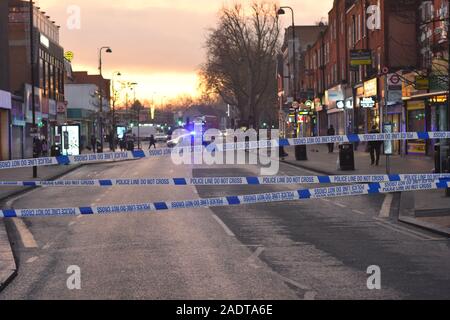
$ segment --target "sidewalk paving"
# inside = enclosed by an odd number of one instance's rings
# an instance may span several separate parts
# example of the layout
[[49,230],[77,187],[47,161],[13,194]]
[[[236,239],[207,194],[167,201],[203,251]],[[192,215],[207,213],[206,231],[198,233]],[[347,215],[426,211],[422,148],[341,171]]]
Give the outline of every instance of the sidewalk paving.
[[[302,168],[311,170],[326,175],[340,175],[347,174],[351,175],[378,174],[386,174],[386,157],[382,155],[379,166],[372,166],[370,163],[370,154],[364,151],[365,147],[360,145],[358,151],[355,151],[355,171],[343,171],[339,169],[338,162],[339,152],[338,148],[334,153],[328,153],[327,145],[315,145],[313,146],[307,146],[308,161],[299,161],[295,160],[295,152],[292,146],[285,148],[285,150],[289,155],[283,160],[286,162]],[[415,224],[423,228],[432,229],[442,234],[447,232],[450,237],[450,197],[446,197],[443,190],[431,190],[423,191],[411,192],[409,197],[401,197],[402,201],[408,201],[412,203],[409,214],[400,213],[399,219],[401,222],[405,215],[405,222]],[[403,157],[395,155],[390,157],[390,174],[433,173],[434,165],[434,161],[431,157],[417,156],[407,156]]]
[[[64,165],[42,166],[37,168],[38,175],[37,179],[33,179],[32,168],[21,168],[0,170],[0,180],[12,181],[23,180],[53,180],[82,166],[82,164],[77,164],[73,165]],[[5,227],[3,219],[0,217],[0,291],[14,277],[17,272],[17,267],[14,259],[12,250]],[[0,203],[1,203],[8,198],[26,191],[32,189],[32,187],[0,187]],[[87,150],[81,153],[83,154],[92,153]],[[109,149],[104,151],[109,152]]]

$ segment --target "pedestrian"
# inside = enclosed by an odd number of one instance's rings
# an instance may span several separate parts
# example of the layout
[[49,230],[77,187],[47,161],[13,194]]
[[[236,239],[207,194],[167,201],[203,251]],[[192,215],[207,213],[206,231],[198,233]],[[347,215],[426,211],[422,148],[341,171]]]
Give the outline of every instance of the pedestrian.
[[42,150],[41,140],[37,137],[34,137],[33,140],[33,156],[37,158],[41,156]]
[[[379,164],[380,157],[381,151],[381,147],[382,141],[369,141],[368,144],[369,144],[369,148],[371,160],[371,165],[375,165],[378,166]],[[373,127],[372,125],[372,130],[369,132],[372,134],[379,134],[380,132],[375,124]]]
[[93,136],[92,134],[91,139],[91,145],[93,153],[95,153],[96,152],[97,140],[94,134]]
[[46,140],[47,139],[43,139],[41,145],[42,153],[43,157],[47,157],[48,155],[48,144]]
[[153,145],[156,150],[156,141],[154,136],[153,133],[150,137],[149,144],[149,151]]
[[124,136],[122,139],[120,139],[119,143],[121,151],[122,152],[126,151],[126,141]]
[[[335,130],[333,125],[330,125],[330,127],[327,131],[327,135],[330,136],[334,136],[335,134]],[[334,151],[334,143],[329,143],[328,146],[329,153],[333,153]]]

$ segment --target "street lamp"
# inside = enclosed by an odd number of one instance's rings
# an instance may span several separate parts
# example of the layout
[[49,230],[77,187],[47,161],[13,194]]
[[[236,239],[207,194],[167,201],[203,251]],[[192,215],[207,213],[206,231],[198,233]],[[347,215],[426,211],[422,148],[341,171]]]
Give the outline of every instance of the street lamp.
[[[291,11],[292,25],[292,31],[293,53],[293,98],[295,102],[297,98],[297,86],[296,57],[296,53],[295,42],[296,38],[295,31],[295,27],[294,12],[292,8],[288,6],[283,6],[278,9],[277,14],[278,15],[282,15],[286,14],[285,9],[289,9]],[[297,117],[297,110],[295,110],[295,116],[294,125],[295,123],[294,138],[298,137],[297,136],[297,128],[298,124]]]
[[103,91],[102,89],[103,85],[102,64],[102,53],[105,49],[106,53],[112,53],[112,49],[108,46],[104,46],[99,49],[99,72],[100,76],[99,83],[99,115],[99,126],[100,144],[100,148],[102,153],[103,151],[104,140],[103,137]]
[[[293,99],[295,103],[297,100],[297,79],[296,56],[296,45],[295,47],[296,39],[295,26],[294,11],[291,7],[287,6],[281,6],[277,11],[277,15],[282,15],[286,14],[285,9],[291,10],[292,26],[292,35],[293,57]],[[295,145],[295,156],[296,160],[307,160],[306,146],[302,145]],[[294,113],[295,111],[294,122],[295,129],[294,132],[294,138],[298,138],[298,110],[295,106]]]
[[113,152],[115,152],[116,146],[116,128],[115,109],[116,96],[115,83],[115,76],[121,76],[121,72],[117,71],[113,73],[112,78],[112,97],[113,95],[112,104],[112,137],[113,141],[112,142]]

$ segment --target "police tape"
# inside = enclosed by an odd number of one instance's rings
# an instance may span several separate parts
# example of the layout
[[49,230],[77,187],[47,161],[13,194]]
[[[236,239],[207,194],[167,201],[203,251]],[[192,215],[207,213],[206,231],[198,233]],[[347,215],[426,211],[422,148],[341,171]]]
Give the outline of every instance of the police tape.
[[230,206],[248,205],[262,203],[269,203],[341,197],[365,195],[371,195],[397,192],[418,191],[450,188],[450,181],[431,181],[420,183],[412,183],[404,181],[395,181],[393,182],[349,185],[326,187],[311,189],[302,189],[295,191],[272,192],[268,193],[198,199],[179,201],[171,201],[136,204],[130,204],[88,207],[49,208],[33,209],[16,209],[0,210],[0,218],[25,217],[73,216],[78,215],[103,215],[123,213],[152,212],[156,212],[179,209],[188,209]]
[[235,142],[220,144],[213,143],[205,148],[201,145],[197,146],[180,146],[173,148],[163,148],[145,151],[141,150],[122,152],[116,152],[70,156],[47,157],[39,158],[0,161],[0,170],[38,166],[60,165],[64,165],[105,161],[120,161],[136,159],[159,157],[183,153],[223,152],[240,150],[259,149],[273,148],[289,146],[326,144],[333,143],[351,143],[375,141],[418,140],[417,139],[427,140],[430,139],[450,139],[450,132],[407,132],[403,133],[355,134],[336,136],[305,137],[305,138],[265,140],[244,142]]
[[138,186],[142,187],[171,185],[172,186],[210,186],[214,185],[218,186],[231,185],[294,185],[301,184],[348,183],[363,183],[386,182],[405,181],[414,182],[433,181],[438,180],[442,181],[450,179],[450,174],[396,174],[388,175],[377,174],[373,175],[344,175],[322,176],[266,176],[258,177],[254,176],[240,177],[201,177],[179,178],[134,178],[100,179],[70,180],[42,181],[0,181],[0,187],[10,187],[14,186],[23,187],[111,187],[115,186],[122,187],[133,187]]

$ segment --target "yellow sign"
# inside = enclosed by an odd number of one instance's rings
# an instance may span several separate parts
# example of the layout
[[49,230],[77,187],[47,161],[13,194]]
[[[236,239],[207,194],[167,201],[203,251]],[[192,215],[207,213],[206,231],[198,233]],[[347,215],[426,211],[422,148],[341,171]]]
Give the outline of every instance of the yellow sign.
[[377,94],[377,78],[375,78],[364,82],[364,95],[365,97],[369,97],[376,96]]
[[65,52],[64,56],[70,63],[73,60],[74,56],[73,52],[71,51],[67,51],[69,52]]
[[418,90],[428,90],[429,88],[430,83],[429,79],[424,77],[419,77],[419,76],[415,78],[415,88]]

